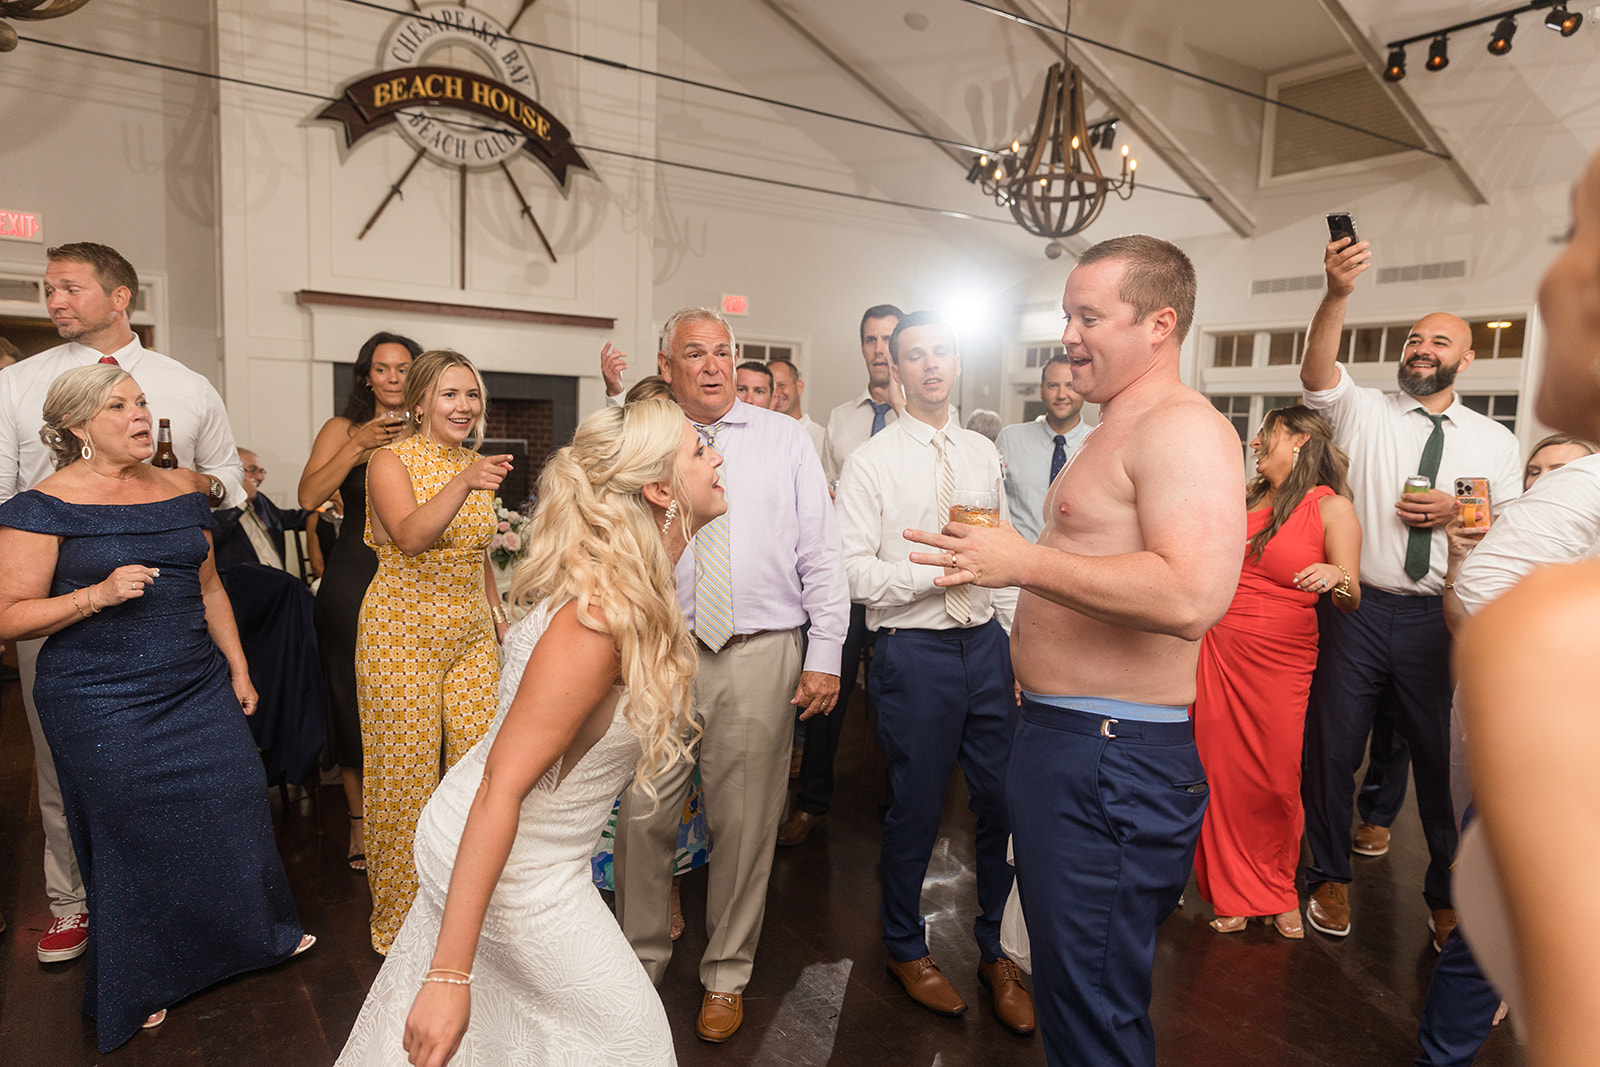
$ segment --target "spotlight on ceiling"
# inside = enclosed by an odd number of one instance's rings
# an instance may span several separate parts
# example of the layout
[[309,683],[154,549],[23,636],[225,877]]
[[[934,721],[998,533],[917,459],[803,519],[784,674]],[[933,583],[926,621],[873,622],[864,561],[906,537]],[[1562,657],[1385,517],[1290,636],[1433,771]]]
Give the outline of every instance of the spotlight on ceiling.
[[1439,35],[1431,42],[1425,66],[1426,70],[1435,72],[1445,69],[1450,63],[1447,52],[1447,36]]
[[1117,119],[1112,119],[1101,127],[1100,134],[1097,146],[1103,151],[1110,151],[1114,146],[1118,123]]
[[1579,29],[1583,21],[1582,13],[1568,13],[1565,2],[1557,3],[1546,16],[1544,23],[1547,28],[1558,32],[1564,37],[1570,37]]
[[1383,74],[1383,80],[1390,82],[1397,82],[1403,79],[1406,73],[1405,67],[1406,57],[1404,47],[1395,47],[1390,51]]
[[1512,49],[1512,39],[1516,32],[1517,26],[1515,18],[1508,15],[1500,20],[1495,29],[1486,50],[1492,55],[1504,55]]

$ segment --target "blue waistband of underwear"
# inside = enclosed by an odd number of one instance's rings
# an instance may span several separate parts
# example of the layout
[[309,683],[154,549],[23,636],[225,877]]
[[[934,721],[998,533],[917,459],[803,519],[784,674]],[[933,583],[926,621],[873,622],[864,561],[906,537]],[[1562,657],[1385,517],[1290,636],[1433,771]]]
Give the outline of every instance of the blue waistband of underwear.
[[1133,702],[1116,699],[1074,696],[1043,695],[1024,690],[1023,695],[1038,704],[1122,720],[1149,722],[1183,722],[1189,720],[1189,710],[1187,705],[1167,705]]

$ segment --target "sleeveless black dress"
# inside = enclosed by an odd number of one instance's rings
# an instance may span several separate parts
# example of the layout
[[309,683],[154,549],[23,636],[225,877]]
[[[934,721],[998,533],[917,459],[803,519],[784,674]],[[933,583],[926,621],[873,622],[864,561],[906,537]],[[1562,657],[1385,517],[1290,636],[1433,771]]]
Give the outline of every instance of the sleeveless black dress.
[[316,598],[314,618],[323,673],[327,686],[328,729],[327,737],[332,759],[338,766],[359,769],[363,767],[362,741],[356,691],[355,656],[357,624],[363,598],[379,566],[375,552],[365,544],[367,463],[353,467],[339,489],[344,505],[344,518],[332,550],[326,557],[324,573]]
[[159,568],[160,575],[139,598],[106,607],[50,636],[41,647],[34,693],[41,725],[57,769],[90,917],[84,1011],[97,1020],[98,1049],[106,1054],[131,1039],[149,1015],[232,975],[277,963],[293,953],[303,935],[271,827],[263,765],[233,689],[226,661],[208,633],[198,571],[209,550],[203,531],[213,523],[202,493],[141,505],[78,505],[31,489],[0,505],[0,525],[62,537],[50,595],[59,596],[98,583],[119,566],[136,563]]

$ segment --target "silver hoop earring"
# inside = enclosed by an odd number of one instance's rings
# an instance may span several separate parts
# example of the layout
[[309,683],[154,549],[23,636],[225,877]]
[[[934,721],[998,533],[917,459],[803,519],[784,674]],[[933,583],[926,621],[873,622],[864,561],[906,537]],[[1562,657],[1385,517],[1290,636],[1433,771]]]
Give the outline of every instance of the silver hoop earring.
[[673,499],[666,510],[664,520],[661,527],[661,532],[664,537],[667,534],[671,525],[677,517],[679,509],[679,505],[676,499]]

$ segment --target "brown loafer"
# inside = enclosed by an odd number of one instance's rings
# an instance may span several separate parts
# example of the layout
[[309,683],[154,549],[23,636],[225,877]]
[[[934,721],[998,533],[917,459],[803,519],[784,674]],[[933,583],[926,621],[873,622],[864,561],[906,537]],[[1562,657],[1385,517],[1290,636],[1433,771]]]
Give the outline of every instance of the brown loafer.
[[742,994],[707,991],[704,995],[696,1026],[697,1036],[702,1040],[713,1043],[725,1042],[737,1032],[743,1021]]
[[1451,931],[1456,928],[1458,922],[1455,910],[1452,908],[1432,909],[1429,924],[1434,936],[1434,945],[1436,952],[1441,952]]
[[1351,930],[1351,915],[1348,900],[1348,887],[1345,883],[1323,882],[1313,893],[1305,916],[1313,929],[1328,935],[1338,937],[1348,936]]
[[996,1018],[1004,1028],[1015,1034],[1023,1036],[1032,1035],[1036,1026],[1034,1006],[1030,996],[1022,982],[1022,971],[1015,962],[1004,957],[991,962],[980,962],[978,977],[981,984],[992,991],[993,1011]]
[[960,1016],[967,1010],[967,1006],[951,984],[942,974],[930,955],[919,959],[902,963],[891,958],[888,962],[889,973],[899,982],[914,1001],[928,1010],[947,1017]]
[[780,825],[776,841],[779,846],[790,847],[802,844],[808,839],[812,832],[826,818],[826,813],[814,814],[798,809]]
[[1363,822],[1358,825],[1353,837],[1352,851],[1356,854],[1369,857],[1376,857],[1384,855],[1389,851],[1391,834],[1389,828]]

